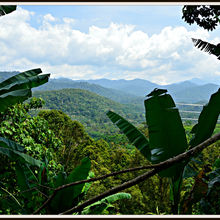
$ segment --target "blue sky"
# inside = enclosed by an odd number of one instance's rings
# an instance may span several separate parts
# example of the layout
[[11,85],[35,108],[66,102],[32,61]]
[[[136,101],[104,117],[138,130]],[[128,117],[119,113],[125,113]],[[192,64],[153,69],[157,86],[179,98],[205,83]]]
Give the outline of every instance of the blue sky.
[[24,71],[28,69],[41,67],[44,72],[50,72],[52,78],[63,77],[74,79],[95,79],[99,78],[120,79],[130,79],[139,78],[146,79],[159,84],[168,84],[194,78],[200,78],[209,82],[220,83],[220,62],[216,58],[198,50],[193,45],[190,37],[199,38],[215,43],[220,42],[220,31],[219,27],[210,33],[195,25],[188,25],[181,19],[182,15],[182,5],[102,5],[97,6],[91,5],[21,5],[20,3],[16,11],[6,16],[0,17],[0,45],[3,52],[0,58],[1,71],[7,70],[11,71],[15,70]]

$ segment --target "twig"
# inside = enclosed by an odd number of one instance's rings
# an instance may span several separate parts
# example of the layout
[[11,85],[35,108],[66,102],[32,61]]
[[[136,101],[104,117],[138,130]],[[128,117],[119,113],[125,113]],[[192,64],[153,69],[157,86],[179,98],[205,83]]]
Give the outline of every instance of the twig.
[[146,169],[154,168],[156,166],[154,165],[150,165],[148,166],[143,166],[134,168],[130,168],[128,169],[115,172],[98,177],[94,178],[86,179],[82,180],[67,184],[61,186],[55,189],[54,190],[53,194],[44,202],[42,206],[37,209],[33,214],[35,214],[39,213],[42,209],[46,207],[55,196],[57,192],[65,188],[67,188],[76,185],[84,183],[92,182],[108,178],[109,177],[118,175],[124,173],[136,171]]
[[170,167],[176,163],[183,161],[188,158],[194,156],[200,152],[205,148],[214,143],[218,140],[220,139],[220,133],[217,134],[198,145],[188,151],[178,155],[165,161],[158,164],[154,165],[154,169],[150,170],[150,171],[139,176],[133,179],[113,188],[103,193],[88,200],[81,204],[59,214],[67,214],[81,211],[86,207],[91,204],[104,198],[107,196],[114,194],[128,188],[141,182],[154,175],[162,170],[163,170]]

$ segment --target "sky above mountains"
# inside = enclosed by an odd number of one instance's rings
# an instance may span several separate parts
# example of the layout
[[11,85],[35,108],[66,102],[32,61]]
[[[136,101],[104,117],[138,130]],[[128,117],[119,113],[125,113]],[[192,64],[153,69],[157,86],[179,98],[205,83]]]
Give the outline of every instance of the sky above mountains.
[[211,32],[204,30],[196,25],[188,25],[181,19],[182,15],[182,5],[84,5],[25,5],[19,4],[17,10],[9,15],[0,17],[0,46],[1,50],[0,63],[0,71],[23,71],[34,68],[41,68],[45,73],[50,72],[52,78],[65,77],[75,80],[82,79],[96,79],[100,78],[117,79],[131,79],[138,78],[145,79],[158,84],[169,84],[194,78],[199,78],[208,82],[220,84],[220,61],[215,57],[201,51],[194,47],[191,38],[197,38],[214,43],[220,43],[220,27]]

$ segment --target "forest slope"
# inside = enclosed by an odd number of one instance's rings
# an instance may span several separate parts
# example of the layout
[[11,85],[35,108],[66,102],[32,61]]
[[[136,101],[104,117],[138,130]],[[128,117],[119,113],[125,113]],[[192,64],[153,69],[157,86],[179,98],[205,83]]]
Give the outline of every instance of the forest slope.
[[[145,121],[144,115],[144,111],[132,105],[126,104],[121,104],[113,101],[109,99],[98,95],[89,91],[80,89],[61,89],[63,90],[43,91],[35,91],[33,96],[42,98],[46,101],[45,108],[48,109],[56,109],[61,110],[70,116],[73,120],[77,120],[83,124],[90,135],[94,137],[98,133],[102,133],[109,134],[118,131],[117,129],[111,122],[106,115],[107,110],[112,110],[127,118],[127,119],[136,124],[138,124]],[[139,104],[143,105],[143,102]]]

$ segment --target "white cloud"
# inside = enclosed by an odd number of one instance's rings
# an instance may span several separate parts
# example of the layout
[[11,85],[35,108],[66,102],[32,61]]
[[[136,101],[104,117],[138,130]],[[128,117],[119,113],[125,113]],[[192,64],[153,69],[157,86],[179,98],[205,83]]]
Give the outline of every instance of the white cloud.
[[47,14],[43,16],[44,20],[49,22],[53,22],[56,21],[56,18],[51,15],[52,14]]
[[[51,72],[53,77],[68,77],[74,79],[87,78],[100,78],[104,77],[113,78],[123,78],[127,79],[138,78],[142,78],[150,80],[157,83],[170,83],[195,77],[206,77],[211,70],[213,77],[219,75],[219,63],[216,58],[205,53],[194,47],[191,39],[192,37],[210,41],[208,32],[199,28],[193,32],[188,30],[184,27],[164,27],[159,34],[149,36],[146,31],[136,30],[134,25],[128,25],[111,23],[108,27],[102,28],[95,26],[89,28],[88,33],[84,33],[74,28],[75,19],[65,17],[58,23],[58,19],[50,14],[44,15],[41,26],[37,28],[30,25],[30,20],[35,14],[19,7],[16,11],[6,16],[0,17],[0,42],[1,52],[0,63],[2,70],[7,69],[20,70],[24,68],[41,67],[47,71]],[[212,40],[215,43],[219,42],[219,37]]]

